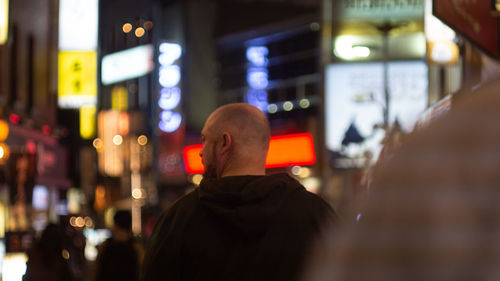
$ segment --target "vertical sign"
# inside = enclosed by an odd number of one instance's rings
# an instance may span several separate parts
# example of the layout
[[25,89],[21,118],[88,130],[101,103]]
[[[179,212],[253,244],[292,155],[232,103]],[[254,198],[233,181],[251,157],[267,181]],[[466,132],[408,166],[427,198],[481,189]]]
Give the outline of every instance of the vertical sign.
[[182,94],[180,85],[181,79],[181,72],[180,59],[182,55],[182,47],[176,43],[163,42],[159,46],[158,59],[159,65],[158,82],[160,86],[158,105],[161,110],[159,116],[159,122],[158,126],[160,130],[166,133],[172,133],[179,129],[182,122],[182,116],[179,109]]
[[267,68],[268,61],[267,57],[268,53],[268,48],[264,46],[252,46],[247,48],[246,55],[248,62],[247,77],[247,81],[249,88],[245,96],[245,101],[249,104],[253,105],[265,112],[267,112],[268,102],[268,98],[266,88],[269,84],[268,77],[268,72]]
[[59,107],[64,108],[79,108],[84,105],[96,105],[97,99],[97,54],[98,14],[98,0],[59,0],[59,41],[58,102]]
[[160,131],[159,138],[159,144],[157,154],[157,162],[159,173],[159,182],[167,184],[178,184],[185,181],[185,175],[182,166],[182,147],[184,139],[184,134],[183,117],[181,113],[182,90],[181,83],[182,79],[181,62],[182,54],[183,50],[180,44],[168,42],[161,42],[158,47],[158,85],[159,91],[158,96],[159,118],[158,127]]

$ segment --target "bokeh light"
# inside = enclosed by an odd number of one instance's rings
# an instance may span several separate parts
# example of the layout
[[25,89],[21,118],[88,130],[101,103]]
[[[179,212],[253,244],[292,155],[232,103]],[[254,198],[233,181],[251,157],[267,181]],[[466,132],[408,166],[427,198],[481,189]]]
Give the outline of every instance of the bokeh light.
[[113,138],[113,143],[116,145],[121,145],[123,142],[123,137],[120,135],[115,135]]
[[140,27],[138,27],[135,31],[135,33],[136,37],[140,38],[140,37],[144,36],[145,32],[144,28]]
[[151,21],[146,21],[143,26],[145,26],[143,27],[147,30],[151,30],[153,27],[153,22]]
[[147,144],[148,140],[148,138],[144,135],[140,135],[142,136],[139,136],[137,140],[138,142],[138,144],[143,146]]
[[94,138],[93,145],[96,149],[97,150],[99,150],[103,148],[103,142],[100,138],[96,138],[95,140]]
[[123,32],[125,33],[129,33],[132,29],[133,28],[131,23],[125,23],[122,27]]

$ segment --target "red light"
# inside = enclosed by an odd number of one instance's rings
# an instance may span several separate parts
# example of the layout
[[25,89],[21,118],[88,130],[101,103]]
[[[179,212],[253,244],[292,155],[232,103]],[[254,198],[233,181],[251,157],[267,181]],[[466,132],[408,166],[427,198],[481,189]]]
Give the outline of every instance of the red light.
[[268,154],[266,160],[266,168],[286,167],[292,165],[310,165],[314,164],[316,160],[312,135],[308,133],[304,133],[300,134],[273,136],[271,139]]
[[18,115],[16,114],[10,114],[9,118],[10,122],[14,124],[18,124],[20,119]]
[[184,163],[185,169],[187,173],[192,174],[203,173],[204,171],[204,167],[202,163],[202,160],[199,154],[201,152],[203,145],[192,145],[190,146],[186,146],[183,151]]
[[32,140],[28,140],[26,143],[26,148],[28,152],[28,153],[33,154],[37,153],[36,152],[36,145],[34,141]]
[[[268,154],[266,160],[266,168],[271,168],[284,167],[292,165],[310,165],[314,164],[316,160],[312,135],[308,133],[301,133],[303,134],[298,134],[275,136],[271,137],[271,139]],[[205,171],[199,155],[203,145],[193,145],[185,147],[183,152],[185,169],[187,173],[192,174],[202,173]]]
[[42,126],[42,132],[46,135],[50,135],[51,131],[51,127],[49,125],[46,125]]

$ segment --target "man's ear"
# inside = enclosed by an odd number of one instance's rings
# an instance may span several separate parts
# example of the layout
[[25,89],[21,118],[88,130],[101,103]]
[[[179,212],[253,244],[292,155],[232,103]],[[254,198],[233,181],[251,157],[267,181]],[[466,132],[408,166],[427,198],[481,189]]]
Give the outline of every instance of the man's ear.
[[233,143],[232,136],[227,132],[223,132],[222,137],[221,153],[228,153],[231,148]]

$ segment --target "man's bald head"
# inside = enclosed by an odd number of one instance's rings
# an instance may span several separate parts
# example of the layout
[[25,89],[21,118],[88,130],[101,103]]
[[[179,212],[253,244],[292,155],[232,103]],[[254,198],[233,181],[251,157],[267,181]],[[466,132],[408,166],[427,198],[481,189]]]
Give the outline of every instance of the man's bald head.
[[207,121],[212,127],[211,129],[215,132],[227,131],[232,134],[236,145],[240,148],[240,145],[248,150],[252,148],[267,150],[270,138],[270,126],[266,116],[261,110],[251,105],[244,103],[235,103],[222,106],[213,112],[209,117]]
[[[266,116],[262,111],[251,105],[243,103],[235,103],[222,106],[215,110],[208,118],[202,131],[202,136],[208,145],[215,143],[220,145],[213,148],[209,147],[201,151],[205,166],[212,164],[218,169],[217,175],[220,176],[229,170],[233,174],[239,174],[252,173],[247,170],[264,170],[265,160],[270,138],[270,126]],[[225,146],[227,141],[231,145]],[[214,154],[211,159],[211,154],[212,150]]]

